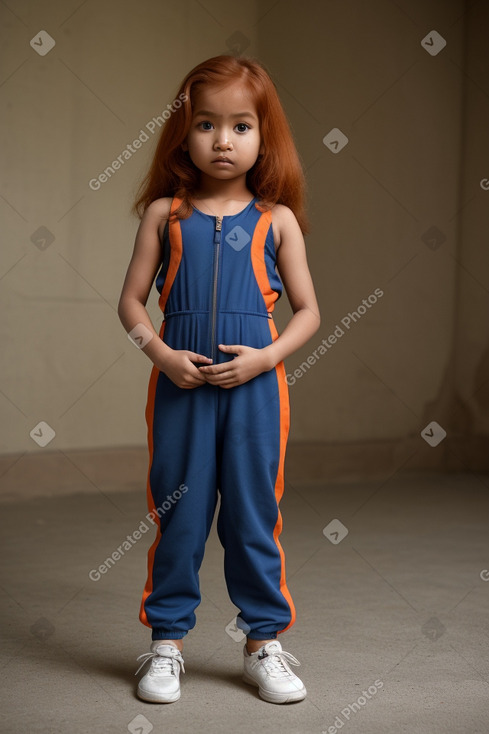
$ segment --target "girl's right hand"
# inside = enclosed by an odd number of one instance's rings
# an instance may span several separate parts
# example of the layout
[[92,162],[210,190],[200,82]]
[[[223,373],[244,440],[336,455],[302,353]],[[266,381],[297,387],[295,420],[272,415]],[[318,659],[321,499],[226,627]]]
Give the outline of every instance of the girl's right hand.
[[185,389],[191,389],[202,385],[206,383],[206,379],[193,362],[197,362],[205,364],[212,364],[212,360],[202,355],[186,350],[171,350],[156,366],[169,377],[176,386]]

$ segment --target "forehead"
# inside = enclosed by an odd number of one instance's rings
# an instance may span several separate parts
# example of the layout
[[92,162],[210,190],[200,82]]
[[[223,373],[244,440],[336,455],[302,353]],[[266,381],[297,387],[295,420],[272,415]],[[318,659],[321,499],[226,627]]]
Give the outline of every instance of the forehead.
[[248,111],[256,115],[256,108],[252,93],[243,83],[237,82],[233,82],[225,85],[205,85],[196,90],[193,100],[193,113],[196,114],[201,110],[213,111],[217,114],[224,114],[238,111],[241,112]]

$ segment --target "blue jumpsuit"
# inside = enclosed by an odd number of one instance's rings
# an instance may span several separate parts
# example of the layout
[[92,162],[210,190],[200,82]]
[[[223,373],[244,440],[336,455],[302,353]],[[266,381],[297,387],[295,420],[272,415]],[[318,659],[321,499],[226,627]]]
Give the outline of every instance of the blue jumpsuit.
[[[148,574],[140,609],[140,621],[152,629],[152,639],[182,639],[195,624],[195,609],[201,601],[198,575],[220,492],[217,532],[224,551],[224,572],[230,599],[239,610],[237,624],[252,639],[272,639],[295,623],[295,607],[286,585],[284,555],[279,539],[283,524],[279,506],[284,487],[284,460],[289,427],[289,401],[284,365],[281,361],[276,367],[236,387],[225,389],[208,383],[190,390],[177,387],[164,373],[153,367],[149,383],[146,416],[150,459],[146,497],[158,527],[156,538],[148,553]],[[171,219],[165,229],[162,245],[162,264],[156,279],[160,307],[164,315],[159,337],[172,348],[189,350],[212,358],[215,364],[235,358],[219,351],[218,344],[241,344],[261,349],[279,337],[271,313],[283,287],[276,271],[271,212],[259,211],[256,196],[240,213],[221,217],[205,214],[195,207],[188,219]],[[181,199],[173,198],[171,213],[180,205]]]

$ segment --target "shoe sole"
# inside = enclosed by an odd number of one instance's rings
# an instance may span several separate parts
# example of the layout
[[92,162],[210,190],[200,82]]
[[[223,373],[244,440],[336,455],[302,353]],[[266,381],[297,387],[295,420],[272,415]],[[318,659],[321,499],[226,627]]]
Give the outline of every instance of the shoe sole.
[[162,697],[155,693],[146,692],[142,690],[138,687],[137,692],[138,697],[142,700],[147,702],[156,703],[170,703],[175,702],[180,699],[181,692],[179,691],[173,694]]
[[307,694],[306,688],[304,687],[292,693],[284,694],[274,693],[262,688],[258,682],[250,676],[245,673],[243,675],[243,681],[258,688],[258,692],[260,697],[267,702],[278,704],[297,702],[303,700]]

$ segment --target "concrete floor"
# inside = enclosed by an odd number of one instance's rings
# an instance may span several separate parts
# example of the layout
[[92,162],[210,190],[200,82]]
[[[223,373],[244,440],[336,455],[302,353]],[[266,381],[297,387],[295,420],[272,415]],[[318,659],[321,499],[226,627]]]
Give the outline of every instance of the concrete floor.
[[[135,696],[136,657],[149,649],[150,633],[137,618],[146,569],[146,551],[153,537],[152,528],[98,581],[89,580],[89,571],[99,566],[144,519],[146,512],[144,490],[125,486],[119,491],[43,495],[37,481],[18,496],[4,494],[1,509],[3,548],[0,556],[2,609],[2,693],[0,731],[11,733],[90,734],[174,732],[321,734],[444,733],[489,733],[489,581],[489,545],[489,477],[469,475],[397,475],[379,482],[287,487],[281,506],[284,517],[282,540],[286,554],[289,587],[298,609],[296,626],[280,637],[283,647],[301,660],[299,672],[309,692],[302,703],[280,706],[264,703],[253,688],[241,682],[242,644],[224,631],[237,612],[227,597],[222,570],[222,550],[213,527],[201,573],[202,602],[197,611],[197,627],[185,638],[185,665],[180,702],[168,705],[143,704]],[[334,545],[322,531],[335,518],[348,528],[348,535]]]

